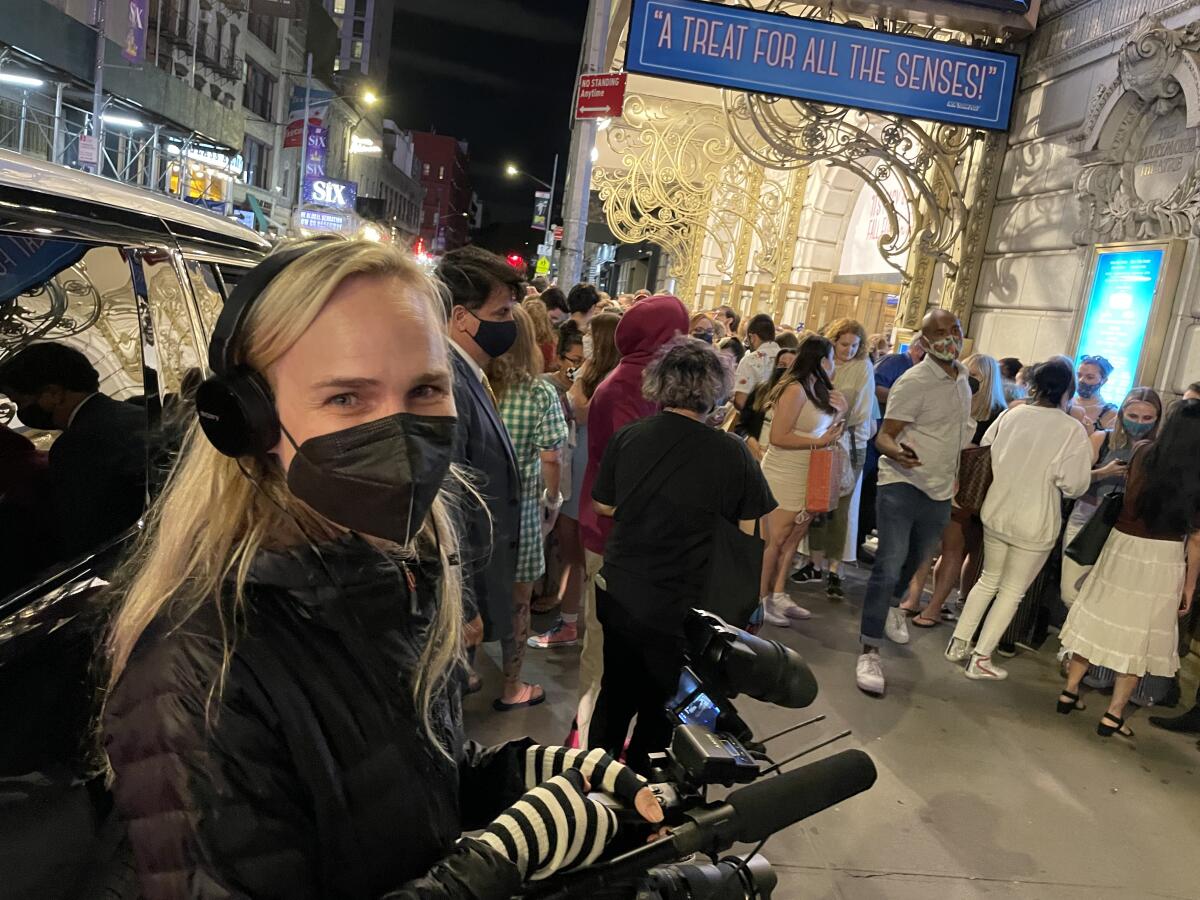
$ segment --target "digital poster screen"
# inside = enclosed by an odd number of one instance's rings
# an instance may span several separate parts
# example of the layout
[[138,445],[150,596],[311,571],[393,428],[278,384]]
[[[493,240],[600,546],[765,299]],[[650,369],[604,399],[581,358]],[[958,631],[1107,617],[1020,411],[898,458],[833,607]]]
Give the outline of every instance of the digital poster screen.
[[1084,356],[1103,356],[1114,365],[1114,369],[1102,393],[1107,401],[1119,404],[1136,382],[1164,266],[1166,247],[1158,246],[1098,250],[1091,288],[1076,350],[1076,363]]

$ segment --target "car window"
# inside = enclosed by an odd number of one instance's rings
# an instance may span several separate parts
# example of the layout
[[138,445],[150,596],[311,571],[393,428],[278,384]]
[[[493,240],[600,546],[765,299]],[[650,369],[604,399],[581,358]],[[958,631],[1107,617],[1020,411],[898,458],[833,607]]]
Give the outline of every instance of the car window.
[[203,377],[198,346],[202,334],[190,298],[180,281],[171,254],[166,251],[148,251],[139,254],[146,283],[150,315],[153,327],[152,334],[146,336],[148,344],[153,347],[153,359],[149,361],[151,367],[157,369],[165,412],[168,407],[181,398],[190,400]]
[[184,264],[197,302],[205,337],[211,335],[224,301],[219,274],[215,271],[214,264],[186,259]]
[[138,521],[146,500],[147,424],[142,332],[128,254],[118,248],[0,233],[0,401],[0,580],[0,598],[110,542]]

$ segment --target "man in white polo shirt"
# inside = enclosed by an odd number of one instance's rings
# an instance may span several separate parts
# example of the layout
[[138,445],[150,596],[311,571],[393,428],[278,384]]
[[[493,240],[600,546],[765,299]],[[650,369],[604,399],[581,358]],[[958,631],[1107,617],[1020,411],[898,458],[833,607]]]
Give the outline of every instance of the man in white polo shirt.
[[780,348],[775,341],[776,333],[775,324],[768,314],[756,314],[747,325],[747,351],[736,368],[734,390],[734,403],[737,409],[742,409],[749,395],[755,387],[769,380]]
[[961,449],[974,437],[969,417],[971,394],[965,369],[957,360],[963,346],[963,334],[957,317],[947,310],[933,309],[924,317],[921,339],[927,354],[923,361],[902,374],[890,391],[884,420],[875,440],[880,456],[877,501],[878,550],[863,605],[861,632],[862,653],[857,664],[857,685],[866,692],[881,695],[886,687],[879,651],[885,636],[897,643],[909,642],[906,617],[898,605],[917,566],[933,549],[949,519]]

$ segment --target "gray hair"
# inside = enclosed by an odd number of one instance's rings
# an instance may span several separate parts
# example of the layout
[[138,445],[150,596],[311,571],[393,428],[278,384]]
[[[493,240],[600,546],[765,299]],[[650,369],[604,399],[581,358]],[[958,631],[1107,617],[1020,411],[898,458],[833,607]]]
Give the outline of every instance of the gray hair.
[[663,407],[672,407],[705,414],[727,399],[733,388],[733,372],[729,360],[708,343],[680,335],[662,347],[644,371],[642,391],[645,398]]

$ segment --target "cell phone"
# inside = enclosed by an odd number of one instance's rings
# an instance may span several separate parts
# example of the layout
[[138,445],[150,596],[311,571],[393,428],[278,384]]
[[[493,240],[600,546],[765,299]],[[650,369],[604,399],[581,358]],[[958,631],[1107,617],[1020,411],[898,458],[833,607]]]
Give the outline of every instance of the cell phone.
[[900,441],[899,445],[903,451],[904,451],[915,460],[919,461],[919,457],[917,453],[908,445]]

